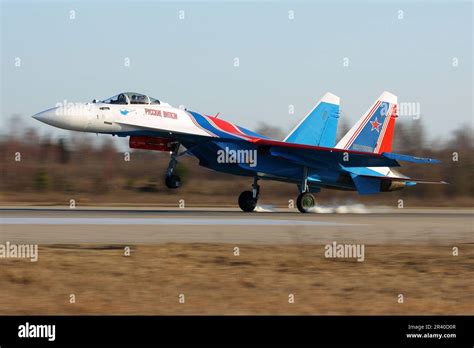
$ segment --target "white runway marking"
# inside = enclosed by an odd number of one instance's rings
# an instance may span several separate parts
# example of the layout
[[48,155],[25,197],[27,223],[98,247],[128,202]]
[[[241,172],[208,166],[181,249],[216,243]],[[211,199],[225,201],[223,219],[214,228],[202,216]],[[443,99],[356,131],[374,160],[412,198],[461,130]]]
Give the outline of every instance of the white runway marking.
[[259,219],[258,218],[246,219],[242,219],[230,218],[226,219],[218,218],[203,219],[195,218],[40,218],[20,218],[4,218],[0,219],[1,224],[6,225],[248,225],[288,225],[311,226],[353,226],[359,224],[349,224],[343,223],[322,221],[300,220]]

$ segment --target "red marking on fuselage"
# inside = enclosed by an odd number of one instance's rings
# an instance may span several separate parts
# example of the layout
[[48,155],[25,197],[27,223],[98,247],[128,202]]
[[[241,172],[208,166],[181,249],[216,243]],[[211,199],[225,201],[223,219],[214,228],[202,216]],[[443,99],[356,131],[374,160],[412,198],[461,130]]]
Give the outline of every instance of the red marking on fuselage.
[[200,125],[199,124],[195,119],[193,115],[187,112],[186,113],[190,118],[194,125],[203,131],[207,133],[213,137],[218,137],[217,135],[208,130],[204,128]]
[[209,122],[217,128],[225,132],[235,136],[240,137],[246,140],[249,140],[255,137],[249,136],[244,133],[237,127],[231,123],[223,120],[214,118],[206,117]]

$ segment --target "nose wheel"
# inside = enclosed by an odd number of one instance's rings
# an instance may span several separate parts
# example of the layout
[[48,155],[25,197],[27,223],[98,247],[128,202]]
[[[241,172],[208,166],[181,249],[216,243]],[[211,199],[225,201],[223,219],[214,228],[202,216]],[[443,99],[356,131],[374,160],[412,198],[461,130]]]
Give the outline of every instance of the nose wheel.
[[181,181],[180,177],[177,175],[173,175],[169,176],[166,176],[165,180],[165,184],[168,188],[173,189],[179,188],[181,185],[182,184]]
[[245,191],[240,194],[238,199],[238,203],[241,210],[245,212],[252,212],[256,208],[258,199],[259,191],[260,187],[257,183],[259,178],[255,177],[254,180],[252,187],[252,191]]

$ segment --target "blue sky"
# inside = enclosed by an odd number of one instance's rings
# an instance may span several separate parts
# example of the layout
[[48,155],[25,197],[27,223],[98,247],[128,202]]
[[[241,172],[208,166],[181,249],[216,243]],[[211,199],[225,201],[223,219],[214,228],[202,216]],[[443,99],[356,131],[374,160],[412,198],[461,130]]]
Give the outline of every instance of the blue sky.
[[[261,121],[282,127],[287,131],[303,117],[325,92],[329,91],[341,97],[342,117],[352,125],[385,89],[398,95],[400,102],[419,102],[422,118],[400,117],[398,121],[408,124],[422,121],[432,136],[445,136],[460,125],[473,123],[473,29],[472,25],[473,7],[472,2],[371,2],[367,1],[339,2],[208,2],[54,1],[3,1],[1,17],[1,49],[2,69],[0,129],[6,130],[11,114],[21,114],[21,122],[44,132],[53,131],[28,117],[63,101],[87,101],[109,97],[122,91],[133,91],[145,93],[176,106],[182,104],[190,109],[209,114],[221,113],[220,117],[251,129]],[[344,57],[349,58],[349,66],[343,67]],[[289,114],[289,105],[294,105],[295,114]],[[130,58],[130,67],[123,66],[126,58]],[[294,11],[294,18],[289,20],[289,11]],[[241,66],[233,66],[236,56]],[[16,67],[17,58],[21,58],[21,66]],[[178,18],[182,9],[185,19]],[[69,19],[73,10],[76,19]],[[453,67],[454,57],[459,66]]]

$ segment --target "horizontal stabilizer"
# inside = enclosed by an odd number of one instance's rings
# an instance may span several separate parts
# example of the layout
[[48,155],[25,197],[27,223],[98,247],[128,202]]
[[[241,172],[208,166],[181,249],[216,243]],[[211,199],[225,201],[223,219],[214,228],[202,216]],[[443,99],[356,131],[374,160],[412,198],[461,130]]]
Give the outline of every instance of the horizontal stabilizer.
[[416,163],[431,163],[435,164],[436,163],[440,163],[441,161],[439,160],[428,158],[415,157],[413,156],[398,154],[390,152],[384,152],[383,154],[382,152],[382,156],[386,158],[391,159],[398,161],[402,161]]
[[379,193],[381,188],[381,179],[375,177],[371,177],[363,176],[350,173],[358,193],[362,195],[373,194]]
[[424,179],[420,179],[407,177],[398,177],[382,176],[360,175],[360,177],[372,178],[376,178],[394,181],[410,183],[432,184],[448,184],[447,182],[443,181],[433,181]]
[[[409,186],[410,184],[413,185],[417,183],[432,184],[447,184],[447,182],[441,181],[434,181],[430,180],[413,178],[405,176],[401,174],[393,172],[388,168],[386,168],[390,171],[386,174],[379,173],[375,170],[367,168],[349,167],[340,166],[342,169],[350,174],[353,179],[355,175],[359,178],[373,179],[384,180],[388,180],[396,182],[405,182]],[[393,176],[397,174],[399,176]]]

